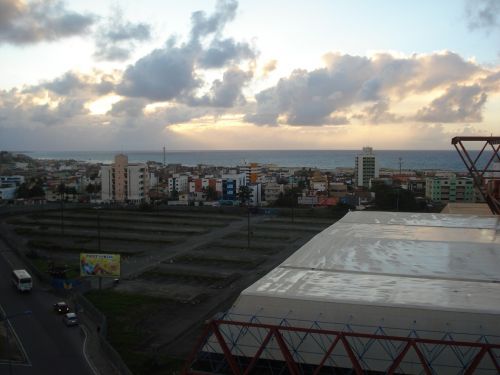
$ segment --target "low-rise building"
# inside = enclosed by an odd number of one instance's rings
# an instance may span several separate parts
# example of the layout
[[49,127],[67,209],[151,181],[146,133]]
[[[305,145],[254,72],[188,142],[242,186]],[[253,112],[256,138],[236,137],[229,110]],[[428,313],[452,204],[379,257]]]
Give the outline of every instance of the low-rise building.
[[426,178],[426,198],[438,202],[474,202],[475,198],[473,182],[472,178],[462,177],[457,178],[455,174],[449,173]]
[[267,204],[271,204],[275,202],[275,201],[279,199],[280,195],[284,193],[284,184],[279,184],[275,182],[271,182],[273,183],[269,183],[264,186],[264,197]]

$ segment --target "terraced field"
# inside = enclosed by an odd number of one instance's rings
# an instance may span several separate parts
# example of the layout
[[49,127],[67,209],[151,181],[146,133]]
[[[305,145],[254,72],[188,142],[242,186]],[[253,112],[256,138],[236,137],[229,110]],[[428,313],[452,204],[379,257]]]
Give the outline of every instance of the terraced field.
[[[120,253],[122,257],[122,278],[119,284],[106,283],[106,299],[94,292],[89,296],[108,317],[116,312],[118,304],[127,305],[128,300],[139,300],[149,298],[151,310],[138,312],[132,306],[120,311],[119,317],[110,317],[110,339],[122,353],[132,370],[137,373],[144,368],[144,361],[155,358],[162,374],[162,358],[183,357],[190,351],[204,321],[217,312],[227,309],[242,290],[283,261],[309,239],[335,221],[331,219],[305,218],[297,215],[292,222],[290,217],[269,217],[256,215],[251,217],[249,244],[246,214],[225,214],[217,212],[200,212],[173,210],[154,212],[111,210],[65,210],[63,220],[60,212],[56,211],[11,217],[7,222],[11,231],[23,239],[27,251],[33,253],[42,270],[44,262],[62,262],[76,268],[80,252]],[[126,325],[128,335],[136,336],[134,340],[128,339],[129,346],[125,347],[119,343]],[[148,370],[147,374],[155,374],[154,370]]]

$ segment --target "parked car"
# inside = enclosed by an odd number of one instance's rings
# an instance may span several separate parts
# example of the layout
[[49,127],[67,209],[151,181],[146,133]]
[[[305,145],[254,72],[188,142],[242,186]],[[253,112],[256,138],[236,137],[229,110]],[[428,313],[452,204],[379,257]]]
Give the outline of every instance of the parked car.
[[62,301],[58,302],[53,305],[55,311],[60,314],[64,314],[69,313],[70,309],[66,302]]
[[78,319],[76,313],[66,313],[63,318],[63,322],[64,322],[66,326],[73,326],[78,325]]

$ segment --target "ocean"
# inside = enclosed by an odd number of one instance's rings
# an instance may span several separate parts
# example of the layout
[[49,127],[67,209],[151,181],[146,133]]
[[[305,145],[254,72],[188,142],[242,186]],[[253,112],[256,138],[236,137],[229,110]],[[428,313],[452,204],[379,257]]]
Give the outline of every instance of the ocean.
[[[296,167],[317,168],[331,170],[340,167],[354,167],[355,156],[360,150],[233,150],[229,151],[166,151],[166,163],[176,163],[191,166],[202,164],[231,167],[240,165],[246,162],[254,162],[264,164],[273,164],[286,167]],[[399,169],[399,158],[401,158],[403,169],[420,170],[434,169],[456,171],[467,171],[456,150],[438,150],[434,151],[408,150],[373,150],[379,161],[380,167],[384,168]],[[75,160],[93,163],[111,163],[118,151],[25,151],[21,153],[37,159]],[[163,152],[139,151],[119,151],[128,155],[130,162],[143,162],[150,161],[163,162]]]

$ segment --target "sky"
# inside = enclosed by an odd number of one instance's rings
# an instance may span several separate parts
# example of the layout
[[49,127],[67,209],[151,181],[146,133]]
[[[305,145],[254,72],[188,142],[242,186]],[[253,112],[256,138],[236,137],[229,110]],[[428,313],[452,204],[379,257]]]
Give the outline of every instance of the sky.
[[359,149],[367,144],[377,149],[451,149],[451,137],[463,135],[498,135],[500,124],[500,0],[424,0],[418,1],[382,0],[316,0],[312,1],[258,0],[179,1],[161,0],[124,1],[90,0],[0,0],[0,149],[58,151],[83,150],[184,150],[279,149]]

